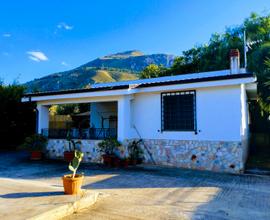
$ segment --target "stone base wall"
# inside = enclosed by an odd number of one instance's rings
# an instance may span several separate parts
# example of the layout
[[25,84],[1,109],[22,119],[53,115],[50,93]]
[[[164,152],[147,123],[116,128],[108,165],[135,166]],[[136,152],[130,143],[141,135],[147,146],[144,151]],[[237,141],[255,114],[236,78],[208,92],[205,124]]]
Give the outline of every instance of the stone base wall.
[[[142,143],[148,148],[152,155],[152,157],[157,164],[178,167],[202,170],[207,170],[221,172],[238,173],[242,173],[244,170],[244,163],[243,156],[246,152],[245,151],[246,149],[242,146],[241,142],[210,141],[194,141],[172,140],[155,140],[147,139]],[[145,163],[153,163],[148,153],[145,151]]]
[[[96,163],[101,162],[101,156],[98,150],[97,146],[100,141],[101,140],[80,140],[82,144],[79,146],[81,151],[85,154],[84,155],[83,162],[94,162]],[[69,142],[64,139],[50,139],[49,138],[46,152],[46,156],[49,158],[54,159],[63,159],[64,157],[64,151],[68,150],[68,143]]]
[[[220,172],[241,173],[244,171],[244,166],[245,162],[243,158],[246,153],[246,149],[241,142],[226,141],[195,141],[173,140],[163,140],[145,139],[141,145],[141,146],[144,151],[144,163],[153,163],[151,158],[148,152],[149,151],[156,165],[162,165],[186,168],[202,170],[207,170]],[[101,156],[97,149],[97,144],[101,141],[97,140],[81,140],[81,151],[84,152],[84,162],[101,162]],[[68,149],[68,142],[63,139],[51,139],[48,141],[47,152],[47,157],[55,159],[62,159],[65,150]],[[126,151],[128,143],[133,140],[127,140],[123,144]],[[147,151],[145,147],[149,150]]]

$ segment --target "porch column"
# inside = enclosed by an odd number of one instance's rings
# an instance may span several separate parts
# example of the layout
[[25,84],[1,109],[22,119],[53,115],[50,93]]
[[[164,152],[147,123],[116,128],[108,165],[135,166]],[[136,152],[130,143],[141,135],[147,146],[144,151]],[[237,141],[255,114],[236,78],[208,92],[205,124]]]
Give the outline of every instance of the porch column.
[[132,98],[133,97],[129,95],[125,95],[118,100],[118,132],[117,130],[118,139],[119,141],[123,141],[125,139],[129,138],[129,135],[131,127],[130,123],[131,111],[131,107],[130,102]]
[[39,105],[38,103],[37,107],[38,113],[37,123],[38,133],[40,134],[42,133],[42,129],[48,129],[49,127],[49,106]]

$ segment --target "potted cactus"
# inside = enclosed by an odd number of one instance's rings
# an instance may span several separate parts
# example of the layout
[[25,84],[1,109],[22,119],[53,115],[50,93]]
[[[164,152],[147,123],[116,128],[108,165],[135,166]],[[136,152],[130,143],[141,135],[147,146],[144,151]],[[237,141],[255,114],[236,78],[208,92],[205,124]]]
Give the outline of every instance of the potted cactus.
[[83,179],[83,175],[81,174],[77,174],[77,170],[79,166],[81,161],[82,161],[83,157],[84,154],[82,152],[75,150],[73,159],[69,164],[68,169],[74,173],[66,175],[65,175],[62,177],[64,189],[64,193],[66,194],[73,195],[78,194],[81,192],[81,188]]
[[23,145],[24,148],[30,151],[30,159],[33,160],[41,160],[43,155],[43,153],[46,147],[47,143],[47,138],[44,136],[40,134],[34,134],[34,135],[27,137],[24,142]]

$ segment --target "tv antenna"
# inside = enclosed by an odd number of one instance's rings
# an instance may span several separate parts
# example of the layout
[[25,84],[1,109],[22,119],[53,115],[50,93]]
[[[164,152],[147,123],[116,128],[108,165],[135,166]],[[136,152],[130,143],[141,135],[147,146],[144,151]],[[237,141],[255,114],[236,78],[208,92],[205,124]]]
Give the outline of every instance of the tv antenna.
[[259,39],[259,40],[252,41],[248,41],[246,38],[246,31],[245,29],[243,34],[244,48],[244,68],[247,68],[247,52],[252,49],[252,46],[256,44],[260,43],[264,40]]

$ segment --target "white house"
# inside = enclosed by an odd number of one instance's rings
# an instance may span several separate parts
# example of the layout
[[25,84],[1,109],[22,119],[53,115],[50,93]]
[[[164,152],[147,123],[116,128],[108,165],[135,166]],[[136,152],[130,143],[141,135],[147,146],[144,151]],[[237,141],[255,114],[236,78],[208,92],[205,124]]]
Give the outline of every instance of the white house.
[[[248,100],[256,98],[256,77],[240,67],[239,50],[232,50],[230,55],[231,63],[231,69],[225,70],[190,74],[120,82],[95,84],[86,89],[82,89],[25,94],[23,101],[32,101],[37,103],[38,115],[38,132],[50,134],[49,121],[49,107],[54,104],[79,103],[91,103],[91,119],[92,135],[86,133],[82,149],[86,155],[85,160],[97,162],[101,155],[95,150],[100,137],[116,136],[118,140],[125,144],[129,141],[142,138],[142,146],[145,150],[145,163],[153,163],[172,166],[234,173],[243,172],[248,153],[249,123]],[[48,152],[51,157],[62,157],[64,149],[65,139],[60,136],[49,139]]]

